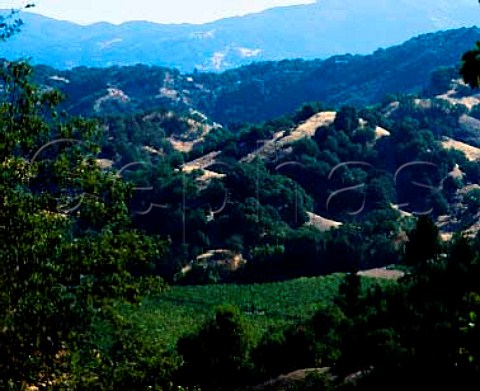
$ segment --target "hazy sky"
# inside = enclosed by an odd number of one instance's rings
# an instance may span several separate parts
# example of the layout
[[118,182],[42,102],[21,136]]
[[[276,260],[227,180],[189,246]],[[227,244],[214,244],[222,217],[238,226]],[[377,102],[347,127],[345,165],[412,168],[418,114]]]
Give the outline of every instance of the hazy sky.
[[[164,23],[202,23],[230,16],[242,15],[247,13],[256,12],[276,6],[313,3],[313,0],[32,0],[37,6],[31,11],[59,19],[69,20],[83,24],[104,21],[115,23],[131,20],[146,20]],[[21,3],[21,1],[9,0],[0,0],[1,8],[10,8]]]

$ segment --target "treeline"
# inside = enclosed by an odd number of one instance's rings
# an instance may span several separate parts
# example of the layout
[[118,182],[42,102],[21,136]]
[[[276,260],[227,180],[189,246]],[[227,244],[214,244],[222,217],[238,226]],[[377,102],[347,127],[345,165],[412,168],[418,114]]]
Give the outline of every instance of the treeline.
[[94,121],[59,114],[54,110],[62,98],[57,91],[43,91],[31,83],[32,69],[27,63],[4,64],[0,72],[3,87],[0,108],[0,309],[0,388],[7,390],[24,390],[31,385],[45,389],[76,389],[79,379],[88,380],[90,368],[84,365],[84,360],[94,359],[96,353],[89,340],[96,332],[93,319],[107,316],[106,305],[114,299],[136,301],[145,290],[161,288],[164,282],[151,276],[149,265],[162,257],[166,250],[165,239],[147,235],[134,227],[127,205],[131,189],[112,172],[102,172],[96,161],[102,137],[98,124]]

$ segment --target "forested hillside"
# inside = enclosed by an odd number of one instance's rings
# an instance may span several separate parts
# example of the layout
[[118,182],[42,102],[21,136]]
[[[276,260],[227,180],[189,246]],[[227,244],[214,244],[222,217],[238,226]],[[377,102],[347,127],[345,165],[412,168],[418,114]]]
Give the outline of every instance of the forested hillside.
[[180,111],[192,108],[203,112],[214,121],[224,124],[236,122],[258,122],[292,112],[304,102],[319,101],[330,107],[347,104],[359,107],[381,101],[387,94],[420,93],[430,88],[431,73],[440,67],[458,67],[462,53],[470,48],[480,37],[480,32],[475,28],[467,28],[419,36],[402,45],[378,51],[368,56],[339,55],[326,60],[307,61],[299,60],[258,63],[219,74],[207,73],[182,74],[175,70],[142,65],[101,69],[78,68],[70,71],[58,71],[45,67],[37,67],[36,76],[39,83],[59,89],[67,95],[65,108],[70,112],[87,116],[112,112],[137,112],[164,107]]
[[[445,238],[460,229],[476,235],[478,220],[476,206],[480,151],[478,108],[480,99],[468,93],[468,88],[452,79],[446,86],[446,93],[432,98],[405,97],[359,110],[344,105],[337,111],[322,111],[321,106],[305,105],[294,114],[260,124],[225,127],[197,119],[168,112],[155,112],[102,118],[104,132],[100,157],[106,168],[122,170],[122,175],[147,191],[138,191],[131,204],[135,223],[149,233],[170,237],[169,263],[156,266],[163,277],[168,279],[185,278],[187,282],[230,281],[260,281],[383,266],[401,261],[402,237],[412,224],[411,213],[427,213],[440,221]],[[438,79],[448,78],[450,70],[437,72]]]

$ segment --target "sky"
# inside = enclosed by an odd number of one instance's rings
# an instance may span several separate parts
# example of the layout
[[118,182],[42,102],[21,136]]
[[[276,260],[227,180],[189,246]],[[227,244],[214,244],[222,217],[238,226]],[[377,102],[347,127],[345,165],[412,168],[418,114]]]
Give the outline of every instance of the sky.
[[[31,11],[58,19],[67,20],[82,24],[87,24],[101,21],[105,21],[117,24],[123,22],[133,20],[146,20],[161,23],[203,23],[227,17],[242,15],[249,13],[258,12],[272,7],[313,3],[315,0],[32,0],[36,6]],[[0,0],[0,8],[11,8],[28,2]]]

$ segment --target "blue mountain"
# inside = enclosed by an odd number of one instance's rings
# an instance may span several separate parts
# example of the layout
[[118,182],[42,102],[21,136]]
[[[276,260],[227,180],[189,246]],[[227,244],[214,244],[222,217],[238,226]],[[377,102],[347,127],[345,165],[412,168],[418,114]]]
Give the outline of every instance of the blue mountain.
[[473,0],[369,0],[323,0],[312,4],[274,8],[256,14],[224,19],[202,25],[184,24],[165,25],[146,22],[129,22],[119,25],[100,23],[84,26],[45,17],[37,14],[23,13],[24,27],[22,33],[0,45],[0,56],[8,59],[29,58],[35,63],[49,65],[58,69],[66,69],[78,66],[101,67],[116,65],[132,65],[137,63],[173,67],[188,72],[194,69],[213,71],[219,71],[258,61],[300,58],[306,59],[323,58],[343,53],[364,54],[399,43],[419,34],[454,28],[472,26],[480,22],[480,6]]

